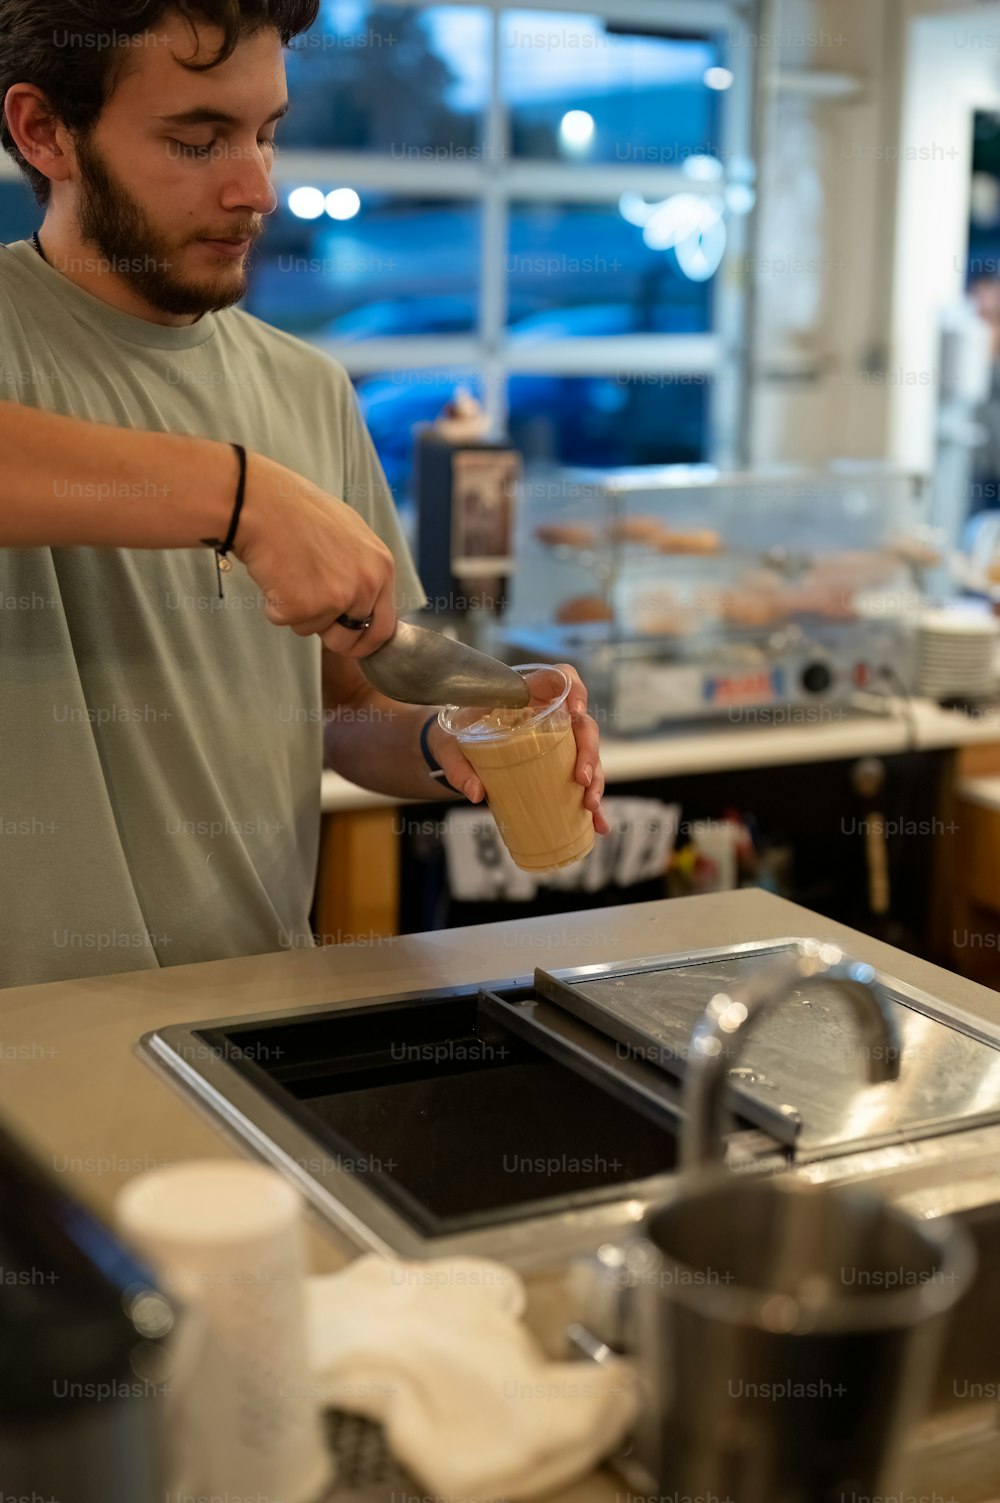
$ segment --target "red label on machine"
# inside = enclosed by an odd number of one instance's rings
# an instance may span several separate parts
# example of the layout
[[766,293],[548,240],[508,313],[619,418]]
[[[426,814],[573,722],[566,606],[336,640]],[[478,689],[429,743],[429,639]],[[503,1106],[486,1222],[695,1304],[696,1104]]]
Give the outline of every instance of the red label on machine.
[[704,689],[706,701],[723,706],[747,705],[773,702],[782,691],[782,671],[769,669],[739,674],[721,675],[706,679]]

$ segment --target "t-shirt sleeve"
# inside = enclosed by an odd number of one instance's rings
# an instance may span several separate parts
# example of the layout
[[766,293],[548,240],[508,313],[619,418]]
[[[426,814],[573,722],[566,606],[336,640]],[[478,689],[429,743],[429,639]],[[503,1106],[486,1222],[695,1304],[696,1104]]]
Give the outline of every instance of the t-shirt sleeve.
[[397,612],[404,613],[419,610],[428,602],[403,533],[394,499],[373,442],[362,417],[352,384],[345,375],[345,392],[346,410],[344,423],[345,445],[344,467],[345,489],[342,499],[356,508],[372,529],[391,550],[396,563],[395,602]]

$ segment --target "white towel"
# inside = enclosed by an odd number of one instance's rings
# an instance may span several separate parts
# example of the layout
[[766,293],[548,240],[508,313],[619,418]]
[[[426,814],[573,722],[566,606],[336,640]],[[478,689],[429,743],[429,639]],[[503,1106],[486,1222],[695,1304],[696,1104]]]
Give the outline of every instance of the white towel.
[[308,1280],[307,1301],[312,1376],[323,1402],[383,1422],[392,1453],[441,1503],[485,1503],[496,1498],[527,1499],[564,1486],[588,1471],[619,1444],[633,1423],[637,1407],[634,1373],[626,1363],[549,1362],[521,1323],[525,1290],[516,1275],[502,1265],[475,1258],[406,1262],[367,1255],[337,1274]]

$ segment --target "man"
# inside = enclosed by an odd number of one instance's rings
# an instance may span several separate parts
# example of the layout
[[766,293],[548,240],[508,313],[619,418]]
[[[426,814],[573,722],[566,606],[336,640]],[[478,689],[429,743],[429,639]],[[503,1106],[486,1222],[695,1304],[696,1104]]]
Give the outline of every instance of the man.
[[[420,607],[424,598],[346,373],[322,353],[232,308],[246,289],[248,258],[277,202],[270,179],[276,126],[287,107],[283,47],[315,20],[318,0],[152,0],[131,6],[125,32],[114,0],[0,0],[0,141],[25,172],[45,213],[36,240],[0,247],[0,681],[4,730],[0,790],[0,983],[10,985],[257,953],[306,942],[317,849],[325,703],[329,764],[358,784],[406,799],[441,796],[419,741],[428,710],[391,704],[369,688],[356,662],[390,637],[398,612]],[[602,834],[600,748],[582,684],[574,677],[580,791]],[[455,745],[431,724],[426,745],[451,785],[477,803],[484,791]],[[219,601],[215,557],[236,523]],[[238,512],[242,455],[246,452],[245,498]]]

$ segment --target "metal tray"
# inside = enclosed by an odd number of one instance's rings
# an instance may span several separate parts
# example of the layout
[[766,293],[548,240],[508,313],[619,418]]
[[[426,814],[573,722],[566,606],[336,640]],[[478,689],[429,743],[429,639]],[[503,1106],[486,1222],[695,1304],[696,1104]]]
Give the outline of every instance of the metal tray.
[[[740,1061],[730,1073],[734,1109],[789,1147],[800,1161],[978,1126],[1000,1120],[1000,1040],[979,1024],[884,973],[876,973],[891,998],[899,1036],[900,1072],[898,1080],[872,1086],[865,1082],[865,1065],[847,1008],[834,987],[818,981],[798,989],[783,1006],[757,1024]],[[683,1077],[687,1045],[696,1022],[712,997],[790,952],[793,940],[709,951],[627,967],[593,967],[570,972],[535,972],[535,990],[541,997],[617,1042],[622,1057],[644,1062],[678,1079]]]

